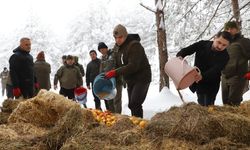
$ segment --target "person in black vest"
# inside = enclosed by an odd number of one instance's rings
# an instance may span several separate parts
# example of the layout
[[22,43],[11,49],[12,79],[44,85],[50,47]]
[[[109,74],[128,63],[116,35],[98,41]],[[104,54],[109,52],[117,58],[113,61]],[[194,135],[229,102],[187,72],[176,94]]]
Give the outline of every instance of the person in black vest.
[[183,58],[188,55],[191,55],[195,53],[195,61],[194,65],[200,69],[201,73],[200,75],[196,76],[196,82],[191,85],[189,89],[193,92],[196,92],[198,99],[198,103],[203,106],[215,105],[214,104],[215,100],[219,89],[221,76],[221,72],[227,63],[229,59],[229,57],[228,53],[226,49],[227,47],[230,43],[232,39],[232,38],[229,32],[223,31],[224,32],[219,32],[215,37],[213,41],[206,41],[202,40],[182,49],[178,52],[176,56],[182,58]]
[[128,107],[129,107],[133,116],[139,117],[143,118],[143,110],[142,105],[145,100],[151,80],[151,68],[143,47],[139,41],[140,38],[135,39],[133,35],[128,35],[126,28],[122,25],[118,24],[114,29],[113,34],[116,43],[114,49],[117,49],[118,53],[116,58],[117,68],[107,72],[105,75],[106,78],[111,78],[119,75],[123,76],[125,81],[127,84],[128,97],[129,101]]
[[25,98],[30,98],[34,96],[34,87],[39,89],[39,85],[36,82],[36,80],[34,74],[34,67],[33,58],[31,54],[30,56],[31,44],[31,39],[25,37],[20,39],[20,44],[17,48],[13,50],[14,54],[10,57],[9,61],[10,69],[10,76],[12,81],[13,91],[13,95],[17,98],[22,95],[24,99]]

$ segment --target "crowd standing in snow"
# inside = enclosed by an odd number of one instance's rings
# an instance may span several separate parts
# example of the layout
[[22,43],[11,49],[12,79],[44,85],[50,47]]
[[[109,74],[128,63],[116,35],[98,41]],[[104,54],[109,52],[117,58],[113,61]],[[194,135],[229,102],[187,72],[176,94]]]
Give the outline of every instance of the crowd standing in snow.
[[[242,96],[248,86],[248,82],[250,75],[248,68],[248,61],[250,58],[250,40],[244,37],[240,34],[240,30],[235,21],[230,21],[225,24],[225,31],[219,32],[215,37],[213,41],[206,41],[202,40],[180,50],[176,56],[182,58],[195,53],[195,66],[199,68],[201,72],[196,77],[196,82],[189,87],[192,92],[196,92],[199,104],[203,106],[213,105],[218,92],[221,79],[223,104],[238,106],[242,100]],[[138,34],[128,34],[126,27],[120,24],[113,29],[113,35],[115,43],[112,49],[108,49],[108,46],[103,42],[98,43],[98,50],[102,55],[100,60],[95,50],[90,50],[89,53],[91,60],[87,65],[86,70],[86,85],[88,89],[93,88],[93,83],[97,75],[102,73],[105,79],[116,78],[116,87],[117,95],[112,99],[103,99],[107,110],[116,113],[122,113],[122,91],[123,87],[127,87],[128,97],[128,106],[131,111],[131,115],[143,118],[143,110],[142,105],[146,97],[151,80],[151,68],[143,47],[140,42],[140,38]],[[7,98],[17,98],[21,96],[24,98],[30,98],[36,95],[39,89],[45,89],[50,90],[51,86],[50,79],[51,68],[50,64],[45,61],[45,56],[44,51],[40,51],[36,57],[37,61],[33,64],[33,57],[29,54],[31,49],[31,40],[25,37],[20,39],[20,45],[12,52],[14,53],[9,60],[10,71],[5,77],[1,72],[1,80],[6,80]],[[59,80],[60,86],[59,94],[73,100],[75,99],[75,89],[83,86],[83,82],[82,78],[85,76],[84,67],[78,61],[78,56],[66,55],[62,55],[62,65],[56,72],[53,83],[54,89],[57,89]],[[92,89],[92,93],[94,97],[95,108],[102,110],[101,105],[101,101]]]

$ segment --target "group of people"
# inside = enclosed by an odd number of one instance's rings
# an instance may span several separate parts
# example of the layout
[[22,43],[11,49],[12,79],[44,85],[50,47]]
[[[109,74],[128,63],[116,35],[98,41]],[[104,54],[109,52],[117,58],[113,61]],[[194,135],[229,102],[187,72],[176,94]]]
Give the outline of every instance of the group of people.
[[[97,58],[97,52],[94,50],[90,50],[89,53],[91,60],[87,65],[86,74],[86,84],[88,89],[93,88],[93,83],[96,76],[102,73],[106,79],[115,78],[116,80],[116,87],[117,93],[114,99],[108,100],[104,99],[105,103],[106,109],[116,113],[122,113],[122,90],[125,85],[127,87],[129,103],[128,106],[131,110],[131,115],[143,118],[143,112],[142,105],[146,97],[150,82],[151,82],[151,69],[143,47],[140,42],[140,38],[138,34],[128,34],[127,28],[120,24],[114,28],[113,34],[115,41],[114,48],[108,50],[108,46],[103,42],[98,43],[98,51],[102,54],[101,59]],[[21,96],[26,99],[35,96],[40,89],[45,89],[50,90],[51,86],[50,79],[51,68],[50,64],[45,61],[45,55],[43,51],[39,52],[36,58],[37,60],[33,63],[33,58],[30,54],[31,46],[31,40],[25,37],[20,39],[20,44],[17,48],[13,50],[13,53],[9,60],[9,77],[11,80],[11,90],[12,97],[7,98],[18,98]],[[53,83],[54,89],[58,88],[57,84],[60,83],[60,88],[59,93],[64,96],[74,100],[74,93],[77,88],[83,86],[83,81],[82,79],[85,73],[82,65],[78,63],[78,57],[68,55],[62,57],[63,63],[61,67],[56,72]],[[101,109],[101,100],[96,96],[92,90],[96,109]]]
[[250,77],[250,71],[248,66],[248,62],[250,59],[250,40],[241,35],[240,29],[238,23],[234,21],[225,22],[224,31],[218,33],[215,37],[213,41],[206,41],[202,40],[182,49],[178,52],[176,56],[183,58],[188,55],[191,55],[195,53],[195,61],[194,65],[200,69],[201,73],[196,76],[196,82],[189,87],[192,92],[196,92],[199,105],[205,106],[214,105],[215,100],[220,86],[220,82],[221,80],[222,98],[223,104],[226,105],[239,106],[243,99],[243,93],[247,90]]
[[[95,77],[99,74],[103,72],[106,79],[115,78],[116,80],[116,87],[117,93],[114,99],[110,100],[104,100],[105,102],[106,109],[116,113],[121,113],[122,109],[122,99],[121,101],[123,85],[127,87],[128,97],[128,106],[131,111],[131,115],[138,117],[143,117],[143,110],[142,105],[146,97],[151,79],[151,68],[143,47],[140,42],[140,38],[138,34],[129,34],[124,26],[119,24],[115,27],[113,31],[113,35],[115,40],[115,44],[113,48],[109,50],[105,43],[101,42],[98,45],[98,49],[102,55],[101,59],[97,58],[97,54],[95,50],[90,50],[89,54],[91,58],[91,62],[87,64],[86,77],[86,83],[89,90],[93,84]],[[93,93],[95,100],[95,106],[97,109],[101,109],[100,103],[100,99]]]
[[[213,41],[208,41],[202,40],[180,50],[175,56],[182,58],[195,53],[195,65],[201,70],[200,74],[196,76],[196,82],[189,87],[192,92],[196,92],[199,104],[205,106],[214,105],[215,99],[219,89],[221,81],[223,103],[229,105],[239,106],[242,100],[242,96],[246,90],[250,76],[248,68],[248,61],[250,58],[250,40],[242,36],[237,22],[230,21],[225,24],[225,30],[220,32],[215,36]],[[89,53],[91,60],[87,65],[86,72],[86,85],[88,89],[93,88],[93,83],[97,75],[102,73],[106,79],[115,78],[117,94],[113,99],[109,100],[104,99],[106,108],[108,110],[115,113],[122,113],[122,91],[123,87],[127,87],[128,99],[128,106],[131,111],[131,115],[143,118],[143,110],[142,105],[146,97],[151,80],[151,68],[143,47],[140,42],[140,38],[138,34],[128,34],[127,28],[120,24],[114,28],[113,33],[115,44],[112,49],[108,49],[108,46],[103,42],[99,42],[97,49],[102,55],[99,60],[96,50],[90,50]],[[49,90],[51,87],[50,78],[51,68],[50,64],[45,61],[44,51],[39,52],[34,63],[33,58],[30,54],[31,46],[31,40],[28,38],[22,38],[18,47],[12,51],[15,53],[10,57],[9,62],[10,70],[8,71],[6,67],[1,74],[2,82],[9,76],[9,84],[11,88],[6,91],[11,91],[11,97],[16,97],[23,96],[23,98],[30,98],[34,96],[40,88]],[[63,64],[57,71],[54,78],[54,89],[57,89],[57,84],[60,83],[60,94],[70,99],[74,99],[74,93],[75,89],[82,86],[85,73],[82,65],[78,63],[78,57],[70,55],[62,57]],[[96,109],[101,109],[101,101],[92,90]]]

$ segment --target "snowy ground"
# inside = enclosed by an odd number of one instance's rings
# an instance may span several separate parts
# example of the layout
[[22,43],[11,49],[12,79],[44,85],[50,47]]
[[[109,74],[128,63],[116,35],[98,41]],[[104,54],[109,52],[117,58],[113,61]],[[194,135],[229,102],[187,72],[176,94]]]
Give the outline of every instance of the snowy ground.
[[[144,117],[145,119],[149,119],[157,113],[160,112],[164,111],[168,109],[173,106],[179,106],[183,104],[181,100],[178,95],[178,93],[172,84],[171,85],[170,91],[166,86],[159,94],[158,89],[158,85],[155,85],[151,84],[145,101],[143,105],[144,113]],[[129,111],[128,105],[127,90],[123,88],[122,105],[123,107],[122,114],[130,115],[130,109]],[[181,91],[183,97],[186,102],[192,102],[190,101],[196,102],[196,94],[193,94],[188,88],[186,89]],[[94,104],[93,97],[91,91],[88,91],[88,97],[87,106],[90,108],[94,108]],[[218,105],[222,105],[221,92],[220,90],[217,95],[215,104]],[[249,91],[243,95],[243,99],[245,100],[249,100],[250,98],[250,91]],[[6,96],[0,96],[0,106],[5,98],[6,100]],[[105,106],[103,100],[101,105],[104,110]],[[57,91],[53,91],[57,93],[59,92]]]

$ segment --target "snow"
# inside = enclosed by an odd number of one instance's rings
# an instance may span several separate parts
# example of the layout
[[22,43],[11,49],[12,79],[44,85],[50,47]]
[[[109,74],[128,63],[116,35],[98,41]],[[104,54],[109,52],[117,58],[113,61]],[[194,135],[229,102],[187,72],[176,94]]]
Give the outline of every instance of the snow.
[[[163,88],[161,92],[159,92],[159,85],[155,84],[151,84],[148,92],[147,96],[143,105],[144,113],[144,117],[145,119],[149,119],[155,115],[156,113],[165,111],[174,106],[181,106],[183,103],[180,98],[179,99],[178,93],[171,81],[170,86],[170,90],[166,87]],[[122,114],[127,115],[131,115],[130,108],[129,110],[128,106],[127,90],[123,88],[122,102]],[[185,102],[196,102],[197,97],[195,93],[193,93],[187,88],[188,89],[181,90],[181,93]],[[88,91],[87,100],[87,107],[90,108],[94,108],[94,102],[93,98],[92,93],[89,89]],[[219,105],[222,106],[221,91],[220,89],[219,91],[216,98],[215,105]],[[250,99],[250,90],[243,95],[243,97],[244,101]],[[0,106],[5,98],[6,100],[6,96],[0,96]],[[104,101],[100,101],[102,102],[101,106],[104,111],[105,109]],[[57,93],[59,92],[52,89],[50,90]]]

